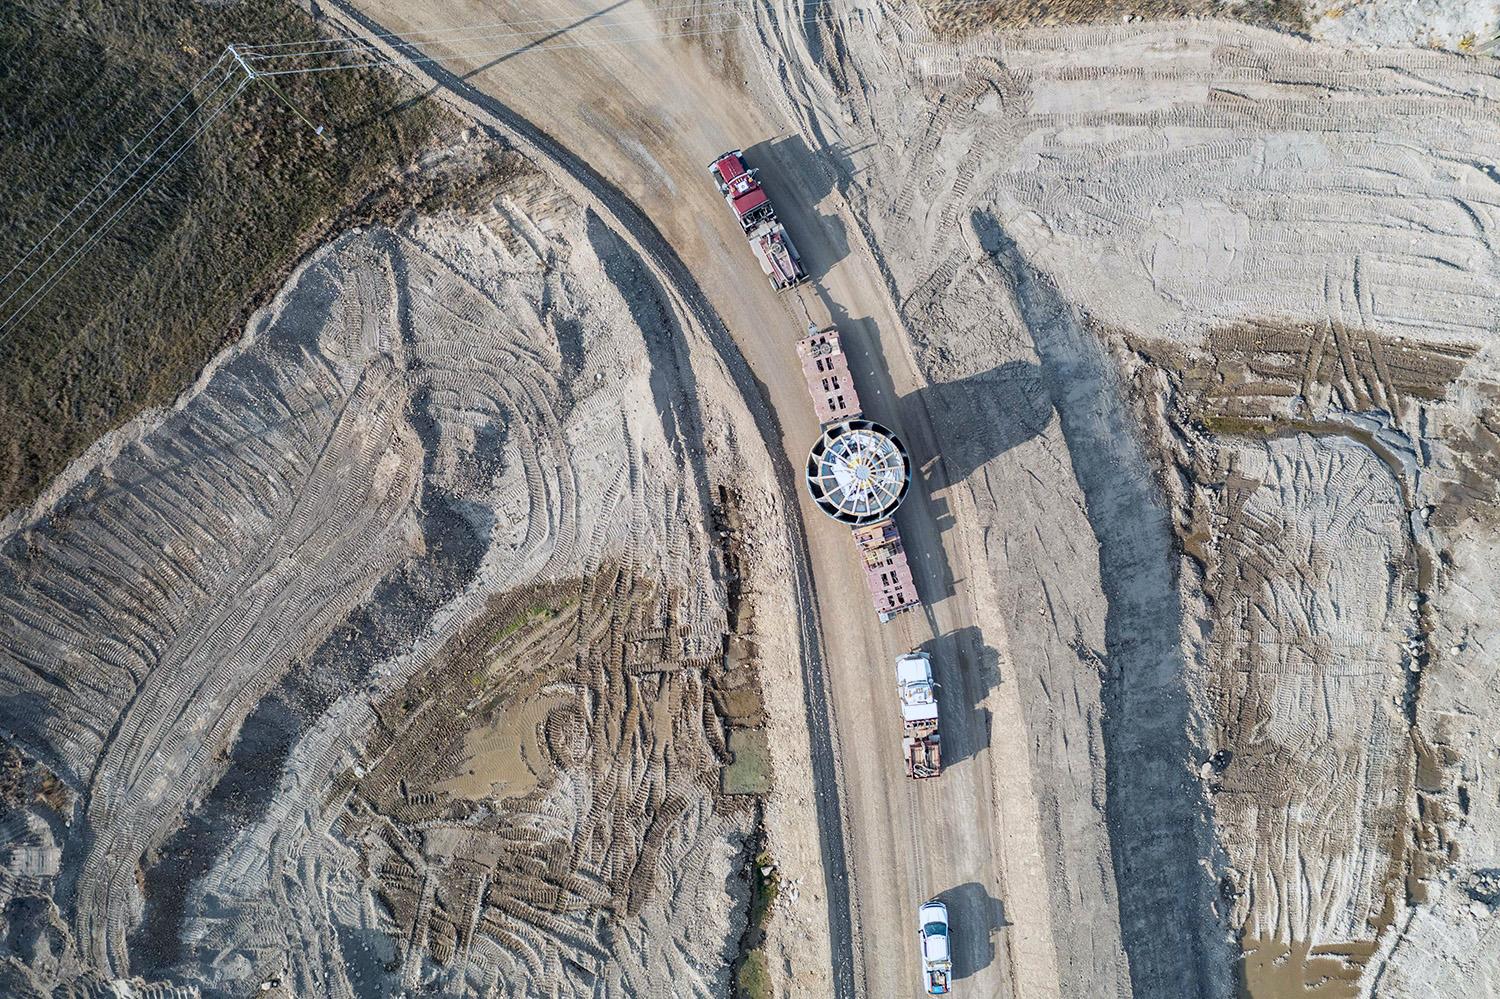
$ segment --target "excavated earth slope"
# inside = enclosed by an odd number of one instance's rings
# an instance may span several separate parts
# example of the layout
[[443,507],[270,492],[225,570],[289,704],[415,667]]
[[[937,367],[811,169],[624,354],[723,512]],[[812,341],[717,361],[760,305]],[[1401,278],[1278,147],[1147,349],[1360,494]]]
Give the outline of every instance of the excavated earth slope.
[[372,995],[428,987],[453,995],[722,996],[745,921],[744,863],[756,800],[719,793],[731,722],[755,716],[754,656],[725,661],[732,617],[751,618],[726,587],[725,533],[709,529],[729,482],[752,499],[770,487],[767,459],[728,442],[737,396],[718,367],[691,368],[688,335],[640,259],[599,218],[535,173],[521,172],[480,213],[452,212],[349,233],[316,252],[174,410],[130,428],[54,502],[11,519],[0,549],[0,689],[7,740],[20,749],[6,796],[4,992],[24,996],[134,975],[216,995]]
[[[1024,996],[1470,996],[1500,992],[1500,748],[1496,739],[1500,449],[1494,242],[1500,199],[1494,157],[1500,78],[1494,63],[1423,51],[1344,52],[1242,26],[1192,22],[1043,30],[956,42],[934,39],[911,4],[807,9],[791,0],[756,9],[759,51],[732,65],[798,132],[766,153],[830,196],[827,224],[884,277],[940,440],[923,487],[946,491],[987,645],[1018,710],[994,745],[1014,747],[1036,801],[998,822],[1042,853],[980,888],[1002,899],[1009,990]],[[211,994],[363,995],[427,988],[457,994],[722,995],[745,923],[742,870],[755,810],[721,793],[748,669],[777,670],[784,691],[799,689],[785,540],[768,462],[722,365],[694,363],[701,346],[640,257],[595,214],[527,174],[477,216],[440,215],[348,234],[315,254],[177,408],[118,434],[0,537],[0,840],[4,991],[21,995],[133,973]],[[798,793],[768,802],[768,834],[808,869],[812,786],[796,727],[772,711],[774,764]],[[789,911],[778,926],[812,957],[772,972],[816,977],[827,964],[822,918]],[[737,493],[765,556],[739,559],[711,523]]]
[[[855,226],[898,302],[944,441],[946,476],[970,493],[1003,623],[1026,711],[1052,910],[1015,913],[1016,923],[1049,918],[1063,995],[1407,995],[1470,996],[1500,989],[1496,737],[1494,585],[1497,367],[1494,343],[1500,189],[1493,163],[1500,80],[1495,62],[1421,51],[1342,52],[1251,28],[1206,22],[1040,30],[954,42],[935,39],[909,7],[884,5],[795,29],[791,4],[759,24],[778,59],[760,83],[793,111],[802,140],[835,174]],[[1058,987],[1032,978],[1023,953],[1015,976],[1021,993]]]

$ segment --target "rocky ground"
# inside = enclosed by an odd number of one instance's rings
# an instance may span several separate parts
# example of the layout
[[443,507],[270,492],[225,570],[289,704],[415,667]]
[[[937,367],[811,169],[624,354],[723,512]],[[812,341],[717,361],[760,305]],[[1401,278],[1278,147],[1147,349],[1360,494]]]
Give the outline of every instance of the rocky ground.
[[1500,34],[1500,6],[1492,0],[1416,0],[1410,3],[1382,3],[1377,0],[1337,0],[1331,3],[1311,2],[1306,4],[1306,15],[1312,37],[1337,44],[1438,48],[1464,52],[1493,52],[1495,43]]
[[841,166],[841,182],[879,257],[939,406],[962,431],[944,457],[974,496],[1023,685],[1034,767],[1077,777],[1037,786],[1047,824],[1059,969],[1081,969],[1069,995],[1115,978],[1135,995],[1221,995],[1236,982],[1251,995],[1472,994],[1476,982],[1496,982],[1493,903],[1485,893],[1500,846],[1484,813],[1495,807],[1496,753],[1481,720],[1498,706],[1482,651],[1494,633],[1474,609],[1494,535],[1468,489],[1494,475],[1494,231],[1500,199],[1488,158],[1500,82],[1493,63],[1426,53],[1339,54],[1256,29],[1204,23],[1060,29],[954,43],[935,40],[918,20],[894,7],[824,29],[811,46],[832,64],[797,58],[800,94],[819,88],[837,99],[803,106],[799,127]]

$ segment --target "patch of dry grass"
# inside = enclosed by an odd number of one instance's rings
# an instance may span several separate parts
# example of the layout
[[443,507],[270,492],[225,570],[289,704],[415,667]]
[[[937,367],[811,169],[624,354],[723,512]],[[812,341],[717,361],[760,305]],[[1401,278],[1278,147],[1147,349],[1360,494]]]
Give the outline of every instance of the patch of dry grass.
[[[441,114],[388,73],[358,70],[283,77],[277,81],[289,101],[326,129],[320,138],[263,83],[251,84],[194,147],[190,148],[0,343],[0,513],[27,502],[67,463],[104,432],[176,397],[214,353],[237,334],[248,312],[317,239],[396,175],[432,136]],[[0,187],[0,273],[9,270],[185,92],[231,41],[269,42],[317,38],[313,20],[286,0],[244,0],[226,6],[189,0],[19,0],[0,6],[0,139],[8,181]],[[30,264],[0,283],[0,299],[10,294]],[[0,312],[7,317],[26,292]]]
[[1309,25],[1305,0],[919,0],[935,31],[950,37],[961,37],[981,30],[1069,24],[1118,23],[1124,20],[1164,20],[1195,16],[1237,20],[1296,33],[1305,33]]

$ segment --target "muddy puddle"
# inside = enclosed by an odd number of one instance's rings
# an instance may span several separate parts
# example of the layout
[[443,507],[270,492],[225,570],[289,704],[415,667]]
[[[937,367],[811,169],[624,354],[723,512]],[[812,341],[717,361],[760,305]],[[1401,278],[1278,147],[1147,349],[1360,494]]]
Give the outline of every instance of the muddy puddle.
[[1286,942],[1253,938],[1242,941],[1243,951],[1237,985],[1236,999],[1356,999],[1359,993],[1358,981],[1375,948],[1375,941],[1311,945],[1305,941]]
[[550,773],[551,768],[544,751],[540,734],[553,708],[565,703],[560,696],[541,696],[511,708],[501,708],[492,723],[471,729],[465,734],[456,774],[433,785],[433,790],[441,794],[472,800],[503,800],[526,796],[536,788],[542,775]]

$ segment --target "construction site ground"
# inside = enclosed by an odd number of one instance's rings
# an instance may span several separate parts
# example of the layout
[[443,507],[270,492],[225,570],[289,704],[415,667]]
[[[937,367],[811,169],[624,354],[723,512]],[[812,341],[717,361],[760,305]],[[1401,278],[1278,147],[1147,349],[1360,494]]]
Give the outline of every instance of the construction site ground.
[[[1371,870],[1402,866],[1413,798],[1401,773],[1412,757],[1405,734],[1387,756],[1362,707],[1296,752],[1324,754],[1324,738],[1345,746],[1364,788],[1330,824],[1384,831],[1384,841],[1322,841],[1331,924],[1283,913],[1277,889],[1253,891],[1256,832],[1212,827],[1211,788],[1198,763],[1251,752],[1256,723],[1216,716],[1195,630],[1225,611],[1181,598],[1172,492],[1159,489],[1166,407],[1184,404],[1156,368],[1133,386],[1118,379],[1124,331],[1191,342],[1201,324],[1299,309],[1308,316],[1376,325],[1367,277],[1348,298],[1289,298],[1297,267],[1339,250],[1337,234],[1307,229],[1291,251],[1215,199],[1213,175],[1194,174],[1207,193],[1185,201],[1172,171],[1224,161],[1219,186],[1256,182],[1238,163],[1292,156],[1315,191],[1325,143],[1352,143],[1341,157],[1379,159],[1354,124],[1432,100],[1460,124],[1437,144],[1467,146],[1493,77],[1446,56],[1402,56],[1428,83],[1417,87],[1355,67],[1321,78],[1305,45],[1254,29],[1204,24],[1060,30],[1007,41],[939,42],[909,7],[829,12],[809,26],[800,6],[762,10],[745,47],[735,37],[520,54],[498,62],[451,59],[461,83],[536,125],[643,208],[721,317],[777,413],[792,468],[814,432],[790,346],[806,319],[840,326],[868,413],[904,434],[924,474],[899,519],[929,610],[878,631],[869,626],[846,534],[805,509],[842,799],[838,827],[825,807],[821,831],[846,837],[855,985],[881,995],[909,988],[916,963],[910,905],[934,893],[954,899],[960,977],[980,994],[1220,994],[1237,986],[1272,990],[1271,962],[1239,961],[1236,941],[1254,955],[1261,921],[1291,948],[1330,947],[1350,969],[1330,980],[1367,983],[1380,976],[1397,938],[1379,922],[1390,881]],[[710,156],[739,145],[759,168],[814,276],[805,292],[777,298],[751,269],[729,215],[702,176]],[[894,721],[887,666],[896,652],[930,643],[939,664],[951,768],[935,786],[896,783],[895,740],[869,741]],[[1455,293],[1425,309],[1398,304],[1400,323],[1473,338],[1486,321],[1466,269],[1438,274],[1399,254],[1353,262],[1379,271],[1385,303],[1422,280],[1443,280]],[[1125,222],[1107,208],[1121,194],[1144,201],[1154,240],[1144,287],[1109,273],[1088,249]],[[1101,157],[1171,132],[1178,121],[1183,141],[1133,155],[1143,166],[1106,194],[1090,178],[1048,173],[1099,146]],[[463,23],[481,10],[364,6],[375,23],[400,31]],[[1367,89],[1343,119],[1304,120],[1299,104],[1350,78]],[[1341,604],[1366,642],[1402,641],[1400,629]],[[1377,706],[1376,732],[1402,724]],[[837,957],[843,932],[836,910],[829,920]],[[1383,668],[1387,689],[1404,674],[1395,661]],[[1301,842],[1287,845],[1291,863],[1309,862]],[[1321,980],[1312,958],[1303,983]],[[1287,884],[1273,864],[1266,883]]]
[[[849,246],[827,173],[798,141],[777,147],[784,127],[742,97],[728,64],[714,68],[694,46],[639,46],[546,53],[520,73],[494,69],[469,76],[470,65],[456,60],[453,70],[574,150],[588,150],[587,164],[646,210],[723,320],[778,415],[788,467],[799,468],[818,429],[798,369],[795,344],[808,322],[836,324],[841,331],[867,415],[898,431],[924,472],[899,518],[919,589],[930,606],[882,628],[874,628],[863,577],[848,530],[819,516],[798,489],[818,603],[793,613],[815,613],[821,626],[836,758],[841,774],[841,813],[823,815],[822,834],[847,836],[853,933],[837,928],[858,967],[837,969],[875,996],[911,988],[918,962],[913,921],[914,903],[941,894],[951,899],[958,973],[979,993],[1008,994],[1020,946],[1026,967],[1048,977],[1050,920],[1028,917],[1024,925],[1003,933],[1005,910],[1047,912],[1037,821],[1026,772],[1004,762],[1024,757],[1015,685],[1000,684],[1003,654],[985,643],[974,587],[955,588],[954,579],[970,579],[964,546],[943,527],[959,518],[933,474],[942,453],[890,298],[869,254]],[[738,146],[748,151],[813,276],[806,289],[779,297],[755,268],[733,219],[708,178],[706,166],[715,153]],[[893,666],[896,655],[921,646],[940,663],[946,767],[942,780],[911,784],[902,779]],[[481,17],[482,8],[362,7],[384,28],[397,31],[444,27]],[[780,932],[797,991],[822,990],[826,966],[798,938],[819,927],[805,916]],[[808,795],[815,790],[784,772],[780,793]],[[774,839],[806,836],[812,828],[773,828]],[[822,872],[802,867],[797,875],[818,883]],[[804,847],[787,853],[811,861],[818,855]]]
[[[1190,19],[938,38],[913,4],[626,9],[685,37],[612,45],[594,4],[364,1],[322,10],[328,30],[373,35],[576,15],[550,42],[479,51],[429,34],[410,73],[476,127],[442,157],[504,142],[511,172],[482,210],[440,212],[348,233],[317,251],[181,402],[102,443],[32,508],[7,518],[2,560],[7,738],[27,748],[8,810],[6,986],[135,974],[227,995],[266,983],[289,994],[725,995],[749,944],[761,948],[775,996],[897,997],[918,989],[916,905],[940,896],[951,911],[957,995],[1045,997],[1467,997],[1500,989],[1500,782],[1493,616],[1500,408],[1493,341],[1500,192],[1492,165],[1500,75],[1489,62],[1416,50],[1341,51],[1245,25]],[[809,324],[838,326],[866,414],[902,436],[918,471],[898,520],[924,607],[879,626],[848,529],[818,515],[796,478],[817,428],[793,345]],[[778,295],[761,274],[705,167],[726,149],[744,148],[811,272],[806,286]],[[913,648],[931,652],[939,687],[945,773],[931,781],[903,777],[893,662]],[[763,945],[753,938],[758,878],[780,885]],[[98,619],[126,621],[120,641],[93,634]]]

